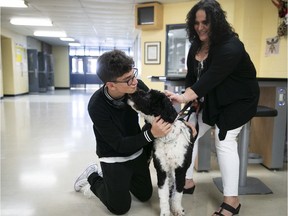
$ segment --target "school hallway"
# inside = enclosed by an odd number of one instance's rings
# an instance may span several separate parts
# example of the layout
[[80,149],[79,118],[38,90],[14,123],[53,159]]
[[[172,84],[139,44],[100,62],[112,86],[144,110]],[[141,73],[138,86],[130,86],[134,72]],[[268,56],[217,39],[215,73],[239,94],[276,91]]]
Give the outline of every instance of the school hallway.
[[[1,102],[1,216],[101,216],[112,215],[96,197],[86,197],[83,193],[75,192],[73,186],[76,179],[85,168],[92,163],[98,163],[95,151],[95,140],[91,121],[87,111],[88,102],[95,89],[88,90],[56,90],[45,93],[37,93],[11,97],[4,97]],[[282,170],[269,170],[259,164],[248,164],[248,175],[261,179],[273,192],[273,194],[261,195],[240,195],[240,201],[242,205],[239,216],[287,216],[287,161]],[[211,171],[201,173],[195,172],[196,189],[193,195],[183,195],[183,206],[187,216],[210,216],[222,202],[222,195],[213,182],[213,178],[220,177],[219,169],[215,153],[211,151]],[[134,198],[129,212],[125,216],[156,216],[160,213],[155,171],[152,163],[151,170],[154,188],[153,195],[150,201],[146,203],[139,202]]]

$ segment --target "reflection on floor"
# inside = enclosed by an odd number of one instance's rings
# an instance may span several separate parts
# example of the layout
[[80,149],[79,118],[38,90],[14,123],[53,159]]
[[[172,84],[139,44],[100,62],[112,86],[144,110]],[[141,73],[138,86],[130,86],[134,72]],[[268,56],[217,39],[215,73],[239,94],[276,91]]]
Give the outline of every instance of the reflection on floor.
[[[83,194],[74,192],[73,187],[75,179],[90,162],[98,162],[95,153],[95,141],[92,129],[92,125],[87,112],[87,103],[93,91],[85,90],[57,90],[43,94],[32,94],[14,97],[4,97],[1,101],[1,216],[100,216],[111,215],[99,201],[96,197],[86,198]],[[287,216],[287,163],[285,163],[283,170],[271,171],[258,164],[248,165],[248,175],[261,179],[274,193],[269,195],[240,195],[242,206],[240,215],[267,216],[275,215],[280,216]],[[183,195],[183,205],[188,216],[210,216],[222,201],[222,195],[215,186],[212,179],[220,176],[217,160],[214,153],[211,153],[212,169],[207,173],[195,173],[196,189],[193,195]],[[159,205],[154,166],[151,167],[154,189],[153,197],[146,203],[140,203],[134,197],[131,209],[126,215],[133,216],[159,216]]]

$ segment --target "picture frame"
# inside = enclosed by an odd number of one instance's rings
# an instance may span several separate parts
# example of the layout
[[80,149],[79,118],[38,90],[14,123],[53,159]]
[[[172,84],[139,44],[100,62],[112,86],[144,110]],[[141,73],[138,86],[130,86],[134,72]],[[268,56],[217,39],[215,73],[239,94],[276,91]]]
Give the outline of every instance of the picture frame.
[[161,42],[159,41],[157,42],[145,42],[144,45],[144,63],[148,65],[149,64],[160,64],[161,50]]

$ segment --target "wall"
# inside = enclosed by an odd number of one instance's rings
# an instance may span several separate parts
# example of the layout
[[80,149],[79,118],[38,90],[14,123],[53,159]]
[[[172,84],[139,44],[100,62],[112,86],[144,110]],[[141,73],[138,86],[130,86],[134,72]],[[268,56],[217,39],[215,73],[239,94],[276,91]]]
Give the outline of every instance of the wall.
[[39,52],[43,51],[41,49],[41,41],[38,40],[28,36],[27,39],[27,49],[35,49]]
[[[0,99],[3,98],[3,77],[2,66],[3,68],[2,61],[2,43],[0,40]],[[0,38],[1,40],[2,38],[2,37]]]
[[[1,31],[1,40],[2,44],[1,48],[2,56],[2,62],[5,62],[2,66],[3,82],[3,95],[16,95],[28,93],[28,76],[27,53],[27,46],[26,37],[11,32],[2,28]],[[7,61],[11,63],[11,65],[5,66]],[[2,54],[5,53],[5,55]],[[5,61],[4,60],[5,57]]]
[[[2,82],[3,90],[3,95],[16,95],[23,94],[27,93],[29,88],[28,85],[28,76],[27,53],[27,46],[26,37],[21,35],[15,34],[2,28],[1,31],[1,41],[2,45],[1,49],[2,55],[2,60],[3,66],[2,64],[3,84]],[[7,63],[7,67],[5,66]],[[2,54],[5,53],[5,55]],[[5,57],[5,62],[4,60]]]
[[[166,37],[166,24],[178,24],[185,23],[186,15],[191,7],[195,4],[195,0],[194,2],[189,2],[173,4],[163,4],[163,29],[159,30],[141,31],[141,41],[142,65],[141,63],[142,71],[142,80],[151,88],[160,90],[164,90],[164,83],[152,82],[150,81],[149,76],[165,76],[165,59],[166,43],[165,45]],[[144,65],[144,43],[153,41],[161,41],[161,48],[160,65]]]
[[[240,40],[244,43],[245,47],[251,58],[255,66],[257,71],[257,75],[259,76],[260,66],[260,62],[261,44],[262,30],[261,28],[263,20],[263,16],[261,8],[259,10],[259,5],[261,5],[262,0],[254,0],[252,1],[243,0],[239,1],[235,1],[235,7],[234,20],[237,21],[234,25],[233,21],[232,23],[235,30],[239,35]],[[240,25],[241,26],[237,26],[237,24]],[[223,1],[224,3],[227,1]],[[257,11],[257,13],[254,12]]]
[[53,56],[54,72],[54,79],[55,83],[54,83],[56,88],[68,88],[70,87],[69,70],[69,49],[68,47],[60,46],[53,46],[52,49]]
[[[266,43],[266,38],[276,36],[278,21],[278,16],[276,7],[272,3],[271,1],[255,0],[219,0],[223,10],[227,12],[227,19],[235,29],[246,48],[257,70],[257,76],[260,77],[287,78],[287,38],[282,37],[280,40],[280,53],[277,55],[266,57],[265,55]],[[174,24],[185,23],[187,13],[197,1],[195,0],[190,2],[180,3],[164,4],[164,22],[162,30],[157,30],[143,31],[141,32],[142,76],[143,81],[151,88],[162,90],[164,90],[164,83],[152,83],[148,77],[152,75],[157,76],[165,76],[165,56],[166,46],[165,42],[166,28],[166,24]],[[161,41],[161,65],[144,65],[144,43],[149,41]]]
[[[244,43],[247,50],[256,67],[258,77],[287,78],[287,37],[281,37],[280,42],[280,51],[279,55],[265,56],[266,44],[266,39],[276,36],[278,23],[278,15],[276,7],[268,0],[219,0],[223,8],[227,13],[228,20],[233,26],[241,39]],[[164,90],[164,83],[152,83],[148,77],[152,75],[161,76],[165,76],[166,24],[174,24],[185,23],[186,15],[191,8],[199,0],[194,0],[190,2],[164,4],[164,21],[162,30],[142,31],[140,36],[141,40],[141,67],[141,77],[148,86],[155,89]],[[22,56],[24,64],[16,64],[17,44],[21,45],[23,49],[32,48],[36,49],[40,52],[41,48],[40,42],[32,38],[18,35],[1,28],[1,35],[11,39],[12,52],[11,57],[13,63],[11,70],[8,74],[8,78],[2,60],[2,68],[0,65],[0,98],[5,94],[12,94],[14,95],[28,93],[28,68],[24,59],[28,56]],[[68,47],[53,47],[55,82],[55,87],[65,88],[69,88],[69,66]],[[158,65],[144,65],[144,43],[149,41],[161,41],[161,63]],[[13,77],[12,81],[7,83],[7,80]],[[6,83],[5,89],[3,83]],[[1,49],[3,51],[3,43]],[[3,74],[1,77],[1,69]]]
[[[54,70],[54,84],[55,88],[69,88],[70,86],[69,71],[69,49],[68,47],[60,46],[53,46],[52,49],[53,62]],[[41,41],[38,40],[31,37],[27,37],[27,48],[30,49],[35,49],[39,52],[43,51],[42,50],[41,45]]]
[[[5,64],[0,65],[0,98],[6,95],[14,95],[25,94],[29,92],[28,70],[27,59],[27,49],[36,49],[39,53],[41,50],[41,41],[35,39],[31,37],[27,37],[16,34],[2,28],[1,31],[1,62],[5,62]],[[55,87],[66,88],[70,88],[69,73],[69,62],[68,47],[53,47],[54,67],[54,73]],[[21,57],[21,63],[20,60]]]
[[287,37],[281,37],[280,40],[279,55],[274,55],[268,56],[270,57],[265,56],[266,44],[266,39],[268,38],[275,37],[277,33],[277,28],[279,19],[278,18],[278,12],[275,6],[269,1],[261,1],[262,7],[263,5],[262,12],[263,16],[262,17],[262,26],[260,26],[262,31],[260,61],[259,66],[259,70],[258,77],[269,77],[286,78],[288,77],[287,70]]
[[4,55],[2,55],[2,62],[6,62],[4,63],[2,68],[3,70],[3,93],[6,94],[12,94],[14,91],[15,84],[14,81],[14,75],[13,70],[14,72],[13,61],[12,45],[12,41],[10,38],[2,37],[1,38],[1,44],[2,44],[1,48],[1,52],[6,54]]

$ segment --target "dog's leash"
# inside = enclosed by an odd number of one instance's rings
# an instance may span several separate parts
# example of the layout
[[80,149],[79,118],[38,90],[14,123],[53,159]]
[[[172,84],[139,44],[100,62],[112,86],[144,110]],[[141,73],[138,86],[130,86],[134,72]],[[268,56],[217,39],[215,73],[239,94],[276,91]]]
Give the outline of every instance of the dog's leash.
[[[192,105],[194,101],[189,101],[180,111],[177,116],[175,120],[175,121],[179,120],[182,121],[186,121],[188,122],[190,117],[193,111],[194,113],[195,111],[197,120],[196,126],[196,130],[199,131],[198,118],[198,116],[199,110],[201,110],[201,106],[200,104],[200,109],[195,108],[193,105],[192,107]],[[197,138],[198,136],[198,132],[197,134],[194,138],[191,134],[190,141],[190,143],[193,144]],[[189,108],[188,112],[186,112],[188,108]],[[186,116],[186,120],[185,118]],[[191,128],[190,129],[191,131]]]
[[[186,121],[188,121],[190,117],[190,116],[193,111],[196,112],[196,110],[192,105],[193,101],[189,101],[180,111],[177,116],[175,120],[176,122],[176,120],[180,120],[180,119],[184,120],[185,117],[187,117]],[[190,108],[187,113],[185,113],[189,107],[190,107]]]

